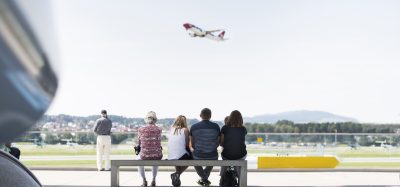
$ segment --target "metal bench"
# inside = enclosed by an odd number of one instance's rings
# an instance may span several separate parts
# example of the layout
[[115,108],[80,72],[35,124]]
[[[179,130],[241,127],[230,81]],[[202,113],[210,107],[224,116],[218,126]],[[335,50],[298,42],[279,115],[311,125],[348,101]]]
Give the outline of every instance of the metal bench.
[[120,166],[240,166],[239,187],[247,187],[247,160],[111,160],[111,187],[119,187],[119,172]]

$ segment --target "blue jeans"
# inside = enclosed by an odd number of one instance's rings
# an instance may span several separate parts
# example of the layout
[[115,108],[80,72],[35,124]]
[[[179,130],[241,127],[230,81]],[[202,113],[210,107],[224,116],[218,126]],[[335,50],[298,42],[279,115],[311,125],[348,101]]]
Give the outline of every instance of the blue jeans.
[[[197,173],[201,178],[203,181],[208,180],[209,177],[212,170],[213,166],[207,166],[204,168],[201,166],[196,166],[194,167]],[[196,160],[218,160],[218,155],[217,157],[207,158],[203,158],[197,157],[194,155],[193,154],[193,159]]]

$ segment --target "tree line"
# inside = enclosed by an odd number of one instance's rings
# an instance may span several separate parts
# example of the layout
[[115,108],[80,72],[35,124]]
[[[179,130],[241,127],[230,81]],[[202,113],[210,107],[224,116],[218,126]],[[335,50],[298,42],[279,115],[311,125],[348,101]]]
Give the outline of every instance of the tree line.
[[316,123],[312,122],[303,124],[297,123],[287,120],[278,120],[275,124],[261,123],[245,123],[244,125],[248,132],[255,133],[336,133],[334,132],[341,133],[396,133],[400,128],[400,124],[367,124],[352,122],[336,122]]
[[[302,137],[285,137],[284,135],[280,136],[268,136],[269,133],[355,133],[395,133],[400,131],[400,124],[374,124],[351,122],[335,122],[317,123],[313,122],[307,123],[297,123],[287,120],[280,120],[275,123],[245,123],[244,125],[249,133],[266,133],[266,135],[249,135],[245,138],[247,142],[255,142],[260,136],[264,140],[280,142],[280,141],[289,142],[311,142],[334,141],[334,136],[329,137],[321,135]],[[94,144],[96,140],[96,136],[92,132],[84,133],[62,132],[55,133],[43,131],[42,126],[48,122],[54,122],[64,124],[69,123],[86,124],[90,121],[96,120],[99,116],[95,115],[84,117],[64,115],[57,115],[55,116],[45,115],[38,123],[36,127],[30,130],[35,131],[39,131],[40,133],[25,134],[14,141],[29,142],[42,142],[46,144],[66,144],[66,139],[69,139],[78,144]],[[342,142],[368,142],[366,143],[361,143],[368,146],[378,140],[386,140],[387,138],[381,136],[376,138],[366,137],[366,136],[358,138],[354,136],[342,136],[337,138],[337,141]],[[121,116],[117,116],[111,115],[110,117],[115,122],[126,125],[130,125],[135,124],[139,125],[144,124],[143,118],[129,118]],[[132,140],[136,135],[132,134],[118,133],[112,135],[112,143],[117,144]],[[165,130],[169,129],[168,127],[173,124],[174,118],[159,119],[159,123],[162,124]],[[196,119],[188,119],[188,123],[189,127],[199,121]],[[219,126],[223,125],[222,121],[218,121]]]

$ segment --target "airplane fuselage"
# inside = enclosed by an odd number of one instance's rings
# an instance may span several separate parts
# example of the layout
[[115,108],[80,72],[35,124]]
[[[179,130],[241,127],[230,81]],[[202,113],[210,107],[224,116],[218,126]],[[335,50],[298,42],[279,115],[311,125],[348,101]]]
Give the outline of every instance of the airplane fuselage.
[[189,35],[193,37],[205,37],[207,34],[207,32],[202,30],[202,29],[195,26],[192,27],[186,30],[190,31],[189,32]]
[[201,37],[201,38],[205,37],[212,40],[219,41],[224,41],[223,34],[224,36],[225,31],[221,32],[221,34],[217,36],[213,34],[213,32],[217,32],[222,30],[217,30],[207,31],[200,28],[194,25],[187,23],[183,24],[183,25],[188,32],[191,37]]

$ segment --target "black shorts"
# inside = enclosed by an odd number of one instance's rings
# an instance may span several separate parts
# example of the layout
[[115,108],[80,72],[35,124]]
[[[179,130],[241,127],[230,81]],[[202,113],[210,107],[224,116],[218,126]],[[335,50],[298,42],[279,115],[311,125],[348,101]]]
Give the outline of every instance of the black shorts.
[[181,157],[177,160],[192,160],[192,156],[187,153],[185,154]]

